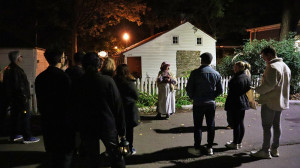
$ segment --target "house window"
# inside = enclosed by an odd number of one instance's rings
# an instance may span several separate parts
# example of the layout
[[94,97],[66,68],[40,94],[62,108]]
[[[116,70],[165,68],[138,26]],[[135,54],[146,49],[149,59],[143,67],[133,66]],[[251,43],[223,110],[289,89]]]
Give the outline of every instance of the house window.
[[197,37],[196,44],[198,45],[202,45],[202,38],[201,37]]
[[173,36],[173,44],[178,44],[179,42],[179,37],[177,36]]

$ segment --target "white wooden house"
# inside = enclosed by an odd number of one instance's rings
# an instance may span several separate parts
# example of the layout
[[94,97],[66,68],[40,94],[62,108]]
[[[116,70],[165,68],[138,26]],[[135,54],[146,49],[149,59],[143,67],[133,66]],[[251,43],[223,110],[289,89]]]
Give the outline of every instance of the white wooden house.
[[186,22],[178,26],[171,30],[164,32],[159,33],[133,45],[125,49],[121,53],[124,57],[125,61],[128,65],[131,72],[136,76],[143,78],[148,77],[153,78],[157,77],[160,67],[161,63],[165,61],[171,65],[170,68],[171,72],[177,76],[183,76],[200,65],[200,60],[199,55],[205,52],[210,52],[213,56],[212,66],[216,66],[216,40],[212,37],[190,23]]
[[19,51],[20,53],[23,57],[23,62],[20,66],[25,72],[27,76],[28,80],[30,84],[30,89],[32,97],[32,101],[31,105],[33,112],[37,112],[35,97],[34,88],[34,82],[37,75],[38,75],[47,68],[49,64],[48,63],[45,58],[44,55],[45,50],[44,49],[36,48],[0,48],[0,68],[1,70],[5,68],[10,62],[8,57],[8,53],[12,51]]

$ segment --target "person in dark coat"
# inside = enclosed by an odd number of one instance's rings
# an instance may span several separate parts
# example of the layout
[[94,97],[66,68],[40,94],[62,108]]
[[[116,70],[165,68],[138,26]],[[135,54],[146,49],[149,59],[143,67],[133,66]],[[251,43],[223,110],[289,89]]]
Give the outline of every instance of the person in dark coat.
[[99,145],[99,140],[101,139],[105,146],[110,159],[111,165],[113,167],[125,167],[125,162],[123,157],[120,152],[118,136],[123,140],[125,139],[125,135],[126,129],[124,113],[122,104],[122,100],[117,87],[111,77],[101,74],[99,70],[102,60],[98,57],[97,53],[92,52],[85,55],[82,63],[85,73],[80,79],[80,81],[76,87],[76,98],[79,111],[78,115],[79,129],[86,152],[89,166],[94,168],[98,167],[98,162],[100,150]]
[[215,109],[216,107],[215,102],[215,98],[220,95],[223,91],[221,81],[221,77],[219,73],[209,66],[213,58],[210,53],[204,53],[200,55],[201,59],[201,66],[197,69],[192,71],[189,78],[186,89],[188,95],[193,101],[193,109],[194,131],[194,151],[196,155],[200,154],[199,148],[200,148],[202,137],[202,132],[203,128],[202,126],[204,115],[206,120],[207,126],[207,155],[213,155],[213,151],[212,147],[215,135]]
[[5,122],[4,124],[7,114],[7,109],[5,103],[6,105],[5,100],[6,100],[5,98],[3,82],[3,76],[4,70],[1,70],[0,68],[0,137],[3,133],[4,135],[5,130],[4,128]]
[[[74,104],[76,103],[74,97],[74,86],[78,83],[80,78],[83,76],[84,72],[82,65],[82,60],[85,54],[84,52],[78,52],[74,54],[74,61],[75,65],[73,66],[69,66],[66,70],[65,72],[67,73],[71,80],[71,94],[69,100],[69,110],[73,113],[78,113],[76,112],[78,109]],[[71,118],[72,124],[74,127],[76,132],[75,145],[75,153],[81,155],[79,156],[83,156],[85,152],[84,153],[84,148],[82,142],[81,144],[81,139],[79,134],[78,125],[78,121],[76,121],[75,115],[72,115]]]
[[68,110],[68,99],[71,83],[69,76],[61,69],[64,60],[62,51],[58,49],[47,49],[44,55],[49,64],[48,68],[40,74],[37,77],[35,81],[35,88],[36,92],[37,102],[38,109],[41,115],[42,132],[44,140],[44,146],[47,153],[49,155],[51,167],[56,168],[68,168],[71,166],[72,156],[74,145],[74,131],[71,124],[70,120],[71,116]]
[[74,59],[75,65],[73,66],[69,66],[66,70],[65,72],[69,75],[70,78],[72,83],[73,83],[79,80],[79,79],[84,73],[84,71],[82,67],[82,60],[85,54],[84,52],[79,52],[74,54]]
[[233,141],[227,142],[225,146],[228,148],[233,149],[240,149],[242,146],[242,141],[244,136],[245,130],[244,124],[245,110],[251,109],[250,108],[248,98],[246,94],[250,89],[251,85],[251,81],[248,75],[250,75],[250,74],[249,70],[250,66],[249,64],[241,61],[234,63],[234,76],[229,80],[228,85],[229,89],[227,98],[225,104],[225,110],[229,112],[231,117],[232,117],[233,131]]
[[116,70],[116,75],[114,78],[116,84],[118,88],[121,95],[124,108],[126,124],[126,140],[128,140],[129,144],[130,154],[134,154],[137,152],[136,151],[133,147],[133,139],[134,127],[135,127],[139,124],[140,120],[139,112],[137,106],[136,107],[136,102],[138,99],[139,94],[134,82],[135,82],[135,78],[130,74],[127,64],[119,64]]
[[41,139],[34,137],[33,138],[31,134],[30,123],[30,111],[29,107],[30,93],[30,87],[28,82],[27,77],[24,71],[20,66],[23,61],[23,57],[19,51],[13,51],[8,54],[10,62],[9,66],[5,69],[3,77],[3,85],[5,93],[6,105],[10,106],[10,120],[11,128],[10,137],[10,141],[15,141],[23,139],[23,143],[34,143],[39,141]]

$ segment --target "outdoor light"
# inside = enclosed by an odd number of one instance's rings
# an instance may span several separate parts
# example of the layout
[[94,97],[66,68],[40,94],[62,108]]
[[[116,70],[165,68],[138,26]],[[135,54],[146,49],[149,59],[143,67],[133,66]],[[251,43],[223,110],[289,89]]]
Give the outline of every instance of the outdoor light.
[[127,34],[126,32],[123,36],[124,40],[126,40],[126,42],[129,38],[128,32]]
[[101,57],[106,57],[107,56],[107,52],[103,51],[99,51],[101,52],[98,52],[98,55]]
[[118,49],[117,45],[116,47],[115,45],[114,49]]
[[125,33],[123,36],[124,41],[125,40],[126,46],[127,48],[127,41],[129,40],[129,36],[128,33]]
[[121,138],[121,142],[119,144],[120,150],[122,155],[125,156],[126,156],[130,154],[129,143],[125,138]]

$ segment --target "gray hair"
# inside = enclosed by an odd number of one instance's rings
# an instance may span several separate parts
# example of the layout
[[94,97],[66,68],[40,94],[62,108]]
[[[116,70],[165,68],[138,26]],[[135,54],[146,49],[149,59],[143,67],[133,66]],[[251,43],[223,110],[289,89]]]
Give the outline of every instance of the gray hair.
[[9,60],[13,63],[15,63],[16,62],[18,57],[19,57],[20,53],[19,51],[12,51],[8,53]]

